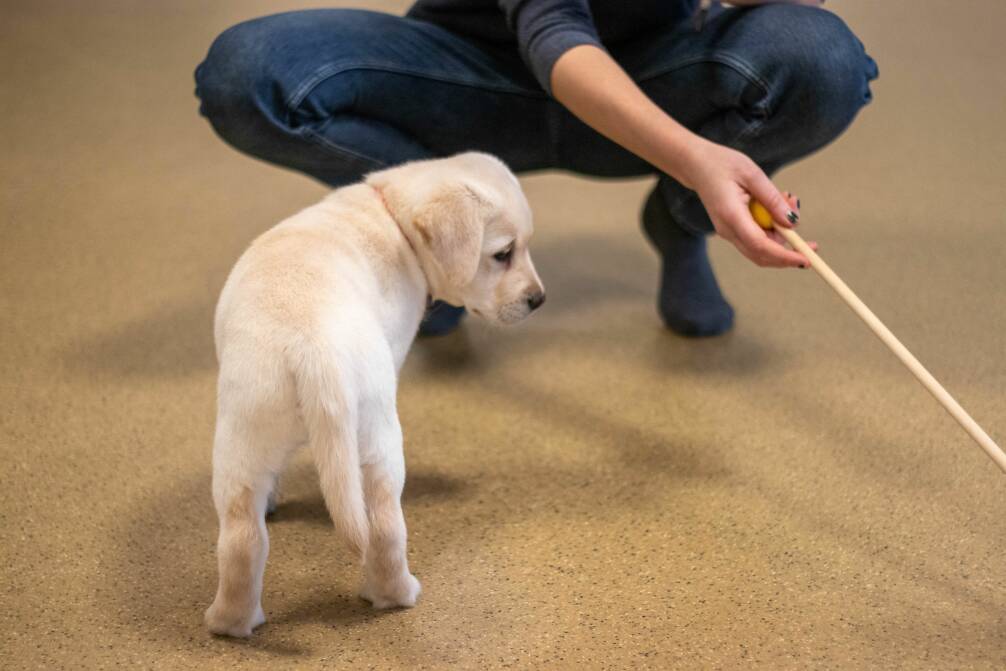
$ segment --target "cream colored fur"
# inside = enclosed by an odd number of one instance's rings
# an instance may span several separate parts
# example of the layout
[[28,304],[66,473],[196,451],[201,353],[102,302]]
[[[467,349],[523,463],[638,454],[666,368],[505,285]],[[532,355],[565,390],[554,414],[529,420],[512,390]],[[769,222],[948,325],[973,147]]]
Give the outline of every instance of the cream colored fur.
[[342,188],[261,235],[241,257],[226,282],[216,310],[215,337],[219,363],[218,414],[213,456],[213,495],[220,525],[218,544],[219,587],[214,602],[205,615],[206,624],[213,633],[244,637],[265,620],[261,604],[262,580],[269,544],[264,516],[277,479],[294,449],[307,444],[316,464],[325,501],[334,524],[364,567],[361,595],[377,608],[414,606],[421,589],[406,560],[406,530],[400,502],[405,476],[401,429],[396,412],[397,376],[424,312],[427,295],[466,307],[493,322],[510,323],[522,319],[545,298],[526,246],[533,231],[530,210],[514,176],[499,160],[485,154],[467,153],[444,159],[411,163],[368,175],[366,182]]

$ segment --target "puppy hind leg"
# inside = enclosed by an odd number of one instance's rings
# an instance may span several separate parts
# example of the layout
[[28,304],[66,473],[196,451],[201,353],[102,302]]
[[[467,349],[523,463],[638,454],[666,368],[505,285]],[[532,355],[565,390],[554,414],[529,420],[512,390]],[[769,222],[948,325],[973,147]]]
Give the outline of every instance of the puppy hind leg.
[[219,534],[217,548],[219,580],[215,601],[205,614],[206,625],[213,633],[246,638],[265,619],[261,604],[263,573],[269,550],[269,539],[265,523],[266,508],[278,474],[300,440],[299,430],[284,402],[270,408],[256,404],[236,410],[225,403],[219,411],[213,458],[213,497],[219,520]]
[[[262,579],[269,548],[269,541],[264,517],[271,481],[269,474],[253,475],[235,472],[238,468],[233,460],[214,458],[214,497],[220,526],[217,547],[219,579],[217,592],[213,603],[205,614],[205,622],[211,633],[239,637],[249,637],[254,628],[263,623],[265,619],[261,604]],[[221,450],[219,443],[215,450]]]
[[374,608],[413,607],[421,591],[420,582],[410,573],[407,560],[407,532],[400,500],[405,476],[401,429],[393,407],[390,413],[374,413],[376,426],[372,426],[366,438],[372,444],[369,453],[378,455],[376,461],[362,465],[364,492],[368,512],[370,536],[364,567],[364,581],[360,596],[373,604]]

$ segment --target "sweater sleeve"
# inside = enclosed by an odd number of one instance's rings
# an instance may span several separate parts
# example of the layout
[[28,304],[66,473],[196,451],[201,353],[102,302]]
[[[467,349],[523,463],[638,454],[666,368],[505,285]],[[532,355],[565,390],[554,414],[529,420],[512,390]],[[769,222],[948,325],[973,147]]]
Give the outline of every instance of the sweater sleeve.
[[498,0],[506,18],[508,27],[516,36],[521,55],[537,80],[547,93],[551,95],[550,79],[552,70],[559,57],[573,47],[586,44],[602,47],[588,4],[588,0]]

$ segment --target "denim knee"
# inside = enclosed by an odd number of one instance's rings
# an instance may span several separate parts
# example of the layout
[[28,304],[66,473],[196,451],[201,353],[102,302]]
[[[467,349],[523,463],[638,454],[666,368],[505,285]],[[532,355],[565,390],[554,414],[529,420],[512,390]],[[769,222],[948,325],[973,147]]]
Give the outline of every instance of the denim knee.
[[862,107],[869,103],[872,98],[869,83],[879,75],[877,65],[865,51],[861,42],[838,15],[828,12],[818,12],[819,17],[814,28],[814,39],[824,49],[819,49],[815,58],[811,58],[801,64],[801,85],[811,91],[817,114],[823,125],[823,131],[832,136],[836,136],[848,126]]
[[878,74],[876,63],[865,53],[863,45],[841,18],[830,12],[806,6],[777,4],[751,10],[751,19],[756,19],[758,25],[754,27],[774,53],[775,64],[768,69],[779,76],[769,83],[772,93],[772,108],[787,108],[787,116],[798,116],[810,122],[804,125],[812,145],[822,145],[838,136],[852,121],[860,109],[872,99],[869,84]]
[[226,30],[213,42],[205,59],[195,69],[196,95],[200,101],[200,112],[226,141],[246,151],[252,150],[256,135],[263,130],[283,102],[270,100],[273,88],[268,81],[269,58],[266,52],[270,37],[264,33],[263,19],[255,19],[234,26]]

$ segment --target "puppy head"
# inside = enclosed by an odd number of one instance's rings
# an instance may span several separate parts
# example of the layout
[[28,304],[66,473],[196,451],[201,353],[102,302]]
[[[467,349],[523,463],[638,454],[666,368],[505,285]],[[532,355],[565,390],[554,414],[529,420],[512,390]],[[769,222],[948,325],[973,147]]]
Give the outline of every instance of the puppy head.
[[519,321],[544,302],[544,290],[530,258],[528,243],[533,231],[530,209],[515,177],[501,161],[489,155],[471,152],[440,160],[417,162],[371,175],[367,181],[381,191],[389,208],[414,246],[429,282],[433,297],[455,305],[461,305],[490,321],[507,324]]

